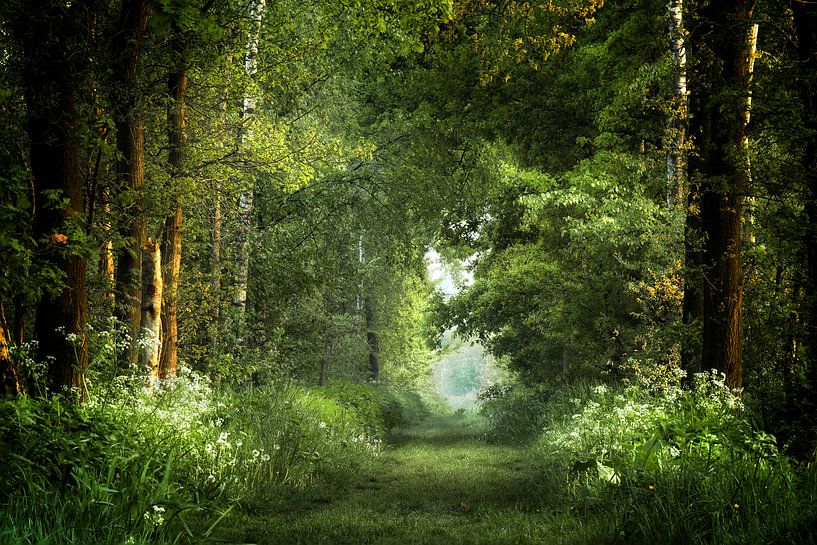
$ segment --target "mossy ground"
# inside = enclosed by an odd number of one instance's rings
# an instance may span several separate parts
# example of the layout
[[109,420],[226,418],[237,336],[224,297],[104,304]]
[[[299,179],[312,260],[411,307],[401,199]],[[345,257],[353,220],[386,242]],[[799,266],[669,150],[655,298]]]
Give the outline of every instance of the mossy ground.
[[236,515],[222,529],[223,538],[233,542],[264,545],[283,544],[473,544],[568,543],[584,523],[564,505],[562,484],[553,482],[525,448],[484,443],[478,421],[466,416],[434,417],[417,426],[396,431],[378,460],[347,489],[333,491],[325,490],[291,498],[283,504],[256,507]]

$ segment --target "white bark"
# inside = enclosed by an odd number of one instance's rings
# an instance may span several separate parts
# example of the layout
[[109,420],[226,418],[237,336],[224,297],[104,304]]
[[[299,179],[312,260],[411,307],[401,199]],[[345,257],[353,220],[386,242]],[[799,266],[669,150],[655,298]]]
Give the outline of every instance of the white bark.
[[687,69],[686,38],[683,14],[683,0],[670,0],[668,8],[669,12],[669,28],[675,73],[674,90],[674,110],[669,122],[669,150],[667,156],[666,174],[667,178],[667,204],[671,206],[675,203],[683,203],[686,180],[686,169],[687,165],[686,154],[687,122],[689,95],[687,83]]
[[150,369],[150,375],[152,379],[158,378],[159,368],[159,357],[161,342],[160,338],[161,326],[161,309],[163,286],[161,260],[161,245],[149,239],[142,250],[142,292],[141,315],[141,334],[138,345],[139,362],[141,367]]
[[[236,257],[238,268],[238,275],[236,289],[233,300],[233,305],[238,311],[242,319],[246,312],[249,269],[249,236],[251,232],[254,196],[252,184],[248,184],[242,191],[239,199],[238,222],[238,251]],[[251,8],[250,14],[252,23],[249,33],[247,51],[245,58],[245,69],[251,84],[255,82],[258,69],[258,54],[261,28],[266,0],[255,0]],[[243,105],[244,126],[248,127],[250,119],[254,116],[257,104],[257,99],[252,89],[245,94]],[[239,144],[243,143],[246,133],[242,131]]]

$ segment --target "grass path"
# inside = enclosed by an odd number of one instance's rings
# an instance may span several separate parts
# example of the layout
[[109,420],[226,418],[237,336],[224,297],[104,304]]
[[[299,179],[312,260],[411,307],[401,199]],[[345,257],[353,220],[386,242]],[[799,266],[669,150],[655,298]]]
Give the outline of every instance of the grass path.
[[273,514],[259,512],[240,523],[240,535],[231,536],[244,542],[262,545],[319,544],[471,545],[480,544],[548,544],[567,543],[566,536],[576,529],[576,518],[567,516],[565,506],[559,506],[559,491],[537,467],[525,449],[487,444],[479,440],[479,432],[465,417],[436,417],[416,427],[398,431],[374,467],[348,489],[327,497],[296,498],[282,511],[276,508]]

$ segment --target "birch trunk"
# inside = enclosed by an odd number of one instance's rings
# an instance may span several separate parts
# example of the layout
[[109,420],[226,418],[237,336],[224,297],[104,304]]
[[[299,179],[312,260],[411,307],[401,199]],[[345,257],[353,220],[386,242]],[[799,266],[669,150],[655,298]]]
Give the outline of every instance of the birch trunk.
[[379,339],[377,334],[374,311],[370,295],[366,293],[363,298],[363,307],[365,319],[367,336],[367,340],[369,351],[368,357],[369,361],[369,380],[376,383],[379,382],[380,365],[379,356]]
[[327,340],[324,344],[324,352],[321,361],[320,376],[319,374],[318,386],[326,386],[328,382],[328,376],[329,364],[331,352],[331,343]]
[[[744,114],[744,125],[749,126],[751,116],[754,67],[757,54],[757,46],[759,25],[755,24],[750,27],[747,39],[747,46],[748,64],[747,68],[748,78],[748,89],[745,97]],[[754,217],[755,199],[747,195],[744,199],[743,224],[742,228],[743,240],[749,244],[754,244],[756,240],[754,229]],[[752,173],[750,155],[750,145],[748,132],[744,132],[741,148],[746,170],[746,187],[744,193],[751,194]]]
[[141,333],[138,345],[139,364],[142,368],[150,370],[151,379],[163,378],[159,366],[159,353],[161,342],[160,336],[161,326],[161,308],[163,287],[161,269],[161,248],[158,242],[148,240],[142,251],[142,291],[143,297],[141,305]]
[[688,103],[686,39],[683,11],[683,0],[671,0],[669,4],[669,29],[671,40],[672,55],[675,67],[674,95],[673,100],[674,106],[669,125],[669,136],[670,144],[667,156],[667,204],[671,206],[684,202],[686,189],[686,179],[687,161],[686,144],[688,128]]
[[683,0],[671,0],[669,6],[670,31],[673,59],[675,63],[675,113],[670,124],[670,150],[667,157],[667,205],[683,204],[687,211],[684,229],[684,290],[682,308],[682,320],[688,334],[681,347],[681,367],[690,377],[701,370],[701,348],[698,335],[703,317],[702,243],[700,214],[700,189],[696,181],[689,181],[687,174],[688,163],[687,140],[689,128],[689,90],[687,84],[687,44]]
[[[243,321],[246,314],[249,272],[249,240],[252,227],[252,219],[254,199],[254,188],[251,183],[241,191],[238,206],[238,229],[236,261],[238,270],[235,294],[233,300],[233,305],[239,316],[239,337],[243,339]],[[266,0],[254,0],[250,13],[252,24],[249,35],[247,53],[245,59],[245,69],[251,84],[255,82],[258,66],[258,55],[261,27]],[[254,116],[256,107],[256,98],[253,89],[245,94],[243,105],[244,126],[248,126],[248,122]],[[239,136],[239,145],[243,142],[245,135],[243,130]]]

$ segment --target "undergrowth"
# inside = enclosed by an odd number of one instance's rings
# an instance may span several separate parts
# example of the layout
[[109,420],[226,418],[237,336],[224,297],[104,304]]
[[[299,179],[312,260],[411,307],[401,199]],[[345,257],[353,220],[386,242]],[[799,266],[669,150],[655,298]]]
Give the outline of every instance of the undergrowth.
[[422,417],[426,411],[419,396],[393,393],[369,386],[339,384],[322,389],[285,384],[237,392],[216,391],[203,377],[191,373],[148,391],[139,384],[112,384],[111,395],[97,397],[83,407],[55,399],[0,400],[0,515],[0,544],[152,544],[208,541],[219,523],[235,509],[252,509],[254,504],[284,501],[288,494],[314,487],[342,487],[379,454],[384,433],[393,425]]
[[557,482],[563,482],[561,508],[586,521],[584,543],[736,544],[817,543],[817,474],[813,466],[802,465],[781,453],[774,437],[757,428],[748,409],[725,387],[721,376],[713,373],[697,375],[689,388],[655,386],[637,382],[610,384],[584,382],[552,388],[531,389],[516,385],[497,387],[487,394],[480,408],[491,426],[488,437],[494,441],[523,440]]

